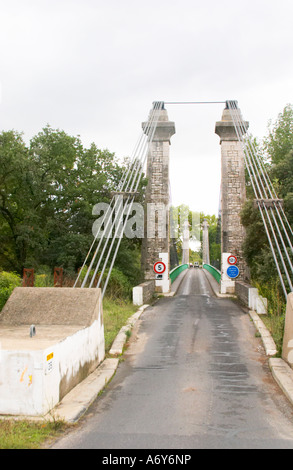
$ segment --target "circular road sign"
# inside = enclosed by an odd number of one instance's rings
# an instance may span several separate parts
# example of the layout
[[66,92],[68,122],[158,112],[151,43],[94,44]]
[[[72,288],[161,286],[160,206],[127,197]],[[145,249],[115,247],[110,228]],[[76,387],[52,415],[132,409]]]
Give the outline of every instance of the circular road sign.
[[227,274],[230,278],[234,279],[238,277],[239,275],[239,268],[236,266],[229,266],[227,270]]
[[161,274],[165,272],[166,268],[166,265],[162,262],[160,261],[155,263],[153,268],[155,273],[157,274]]
[[237,262],[237,257],[233,255],[230,255],[227,260],[230,265],[235,265]]

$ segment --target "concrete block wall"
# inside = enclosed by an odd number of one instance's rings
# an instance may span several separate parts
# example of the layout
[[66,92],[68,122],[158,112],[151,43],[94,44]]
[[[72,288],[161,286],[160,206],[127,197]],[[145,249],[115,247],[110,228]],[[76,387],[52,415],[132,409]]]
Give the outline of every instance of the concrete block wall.
[[[90,374],[103,361],[105,353],[104,328],[101,295],[100,289],[44,288],[16,288],[1,313],[0,324],[0,414],[35,416],[45,415],[74,387]],[[31,324],[34,324],[36,333],[32,338],[29,333]]]
[[239,298],[249,309],[254,311],[260,314],[267,314],[267,299],[259,295],[258,291],[259,290],[244,282],[239,281],[235,281],[235,293]]
[[133,288],[133,304],[136,305],[141,306],[148,303],[152,298],[155,291],[155,281],[153,280],[149,280]]

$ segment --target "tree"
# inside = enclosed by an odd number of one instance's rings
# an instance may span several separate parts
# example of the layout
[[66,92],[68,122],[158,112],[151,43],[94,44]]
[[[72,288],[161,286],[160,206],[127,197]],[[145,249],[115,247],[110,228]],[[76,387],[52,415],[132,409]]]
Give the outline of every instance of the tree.
[[2,268],[13,269],[21,274],[23,267],[35,267],[39,265],[62,266],[73,272],[82,262],[92,241],[92,225],[95,219],[92,213],[92,208],[97,201],[109,201],[111,190],[116,188],[121,176],[122,168],[118,163],[114,154],[106,150],[99,150],[93,143],[88,150],[83,147],[79,138],[70,136],[63,131],[53,129],[48,125],[31,140],[29,148],[23,142],[22,135],[12,131],[0,134],[0,216],[1,236],[0,261]]
[[283,161],[292,150],[293,146],[293,109],[292,105],[288,104],[284,109],[282,113],[279,113],[278,117],[274,123],[270,120],[268,127],[268,134],[263,140],[263,146],[266,153],[267,160],[273,164],[271,165],[275,165]]
[[29,241],[34,245],[36,241],[34,226],[36,218],[30,199],[30,188],[32,168],[27,149],[24,142],[21,134],[14,131],[3,132],[0,136],[0,266],[5,269],[20,271],[23,266],[27,256],[27,252]]
[[201,226],[205,218],[209,225],[209,244],[210,264],[218,268],[220,267],[221,259],[221,243],[219,235],[219,221],[216,215],[205,215],[202,211],[200,214],[200,220]]

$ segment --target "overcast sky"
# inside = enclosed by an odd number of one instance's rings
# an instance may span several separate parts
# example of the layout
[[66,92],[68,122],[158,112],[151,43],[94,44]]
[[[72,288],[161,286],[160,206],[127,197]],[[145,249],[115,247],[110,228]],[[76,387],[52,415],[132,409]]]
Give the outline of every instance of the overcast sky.
[[[0,130],[14,129],[23,132],[26,142],[47,124],[65,131],[71,135],[79,135],[85,147],[94,141],[99,148],[107,148],[119,157],[131,155],[141,131],[141,122],[147,119],[153,101],[214,101],[237,100],[244,118],[249,121],[252,134],[260,139],[266,134],[269,119],[275,120],[286,104],[293,103],[292,90],[293,66],[293,4],[292,0],[199,0],[0,0],[0,81],[1,89],[0,112]],[[170,150],[170,178],[173,204],[188,204],[191,210],[200,210],[210,214],[218,214],[220,183],[220,153],[219,138],[214,132],[215,122],[221,119],[223,104],[211,105],[166,105],[170,120],[175,122],[176,130]]]

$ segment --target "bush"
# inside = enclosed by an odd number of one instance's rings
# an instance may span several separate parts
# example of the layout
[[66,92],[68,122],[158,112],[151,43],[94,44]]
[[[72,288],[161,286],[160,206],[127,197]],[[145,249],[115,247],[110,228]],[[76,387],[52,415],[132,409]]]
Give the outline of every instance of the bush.
[[[130,282],[127,276],[123,272],[116,268],[113,268],[110,276],[106,290],[107,297],[114,299],[129,299],[131,295],[132,287]],[[85,265],[79,275],[79,285],[81,285],[86,275],[88,269]],[[108,273],[108,269],[105,269],[100,287],[103,291],[104,284],[106,280]],[[86,286],[88,287],[94,273],[94,270],[91,270],[89,276],[87,280]],[[98,280],[101,273],[98,273],[94,282],[93,283],[94,288],[97,284]]]
[[[106,290],[106,293],[109,298],[129,298],[132,290],[130,282],[126,276],[117,268],[113,268],[110,276]],[[105,280],[108,273],[105,269],[105,277],[104,275]],[[103,282],[102,287],[103,289]]]
[[37,287],[53,287],[54,285],[54,277],[52,273],[52,271],[50,267],[45,265],[42,265],[37,268],[34,278],[34,286]]
[[54,286],[54,282],[53,277],[51,274],[36,274],[35,277],[34,286],[37,287],[52,287]]
[[278,278],[273,279],[275,280],[271,280],[266,283],[260,284],[256,282],[252,282],[254,286],[257,287],[259,294],[264,297],[268,299],[268,310],[267,315],[261,315],[262,319],[270,332],[275,342],[278,352],[278,357],[282,357],[282,352],[284,329],[285,321],[286,305],[286,301],[284,298],[280,282]]
[[20,276],[15,273],[11,273],[3,271],[1,272],[0,273],[0,311],[2,310],[9,297],[13,291],[15,287],[20,287],[22,284],[22,280]]

